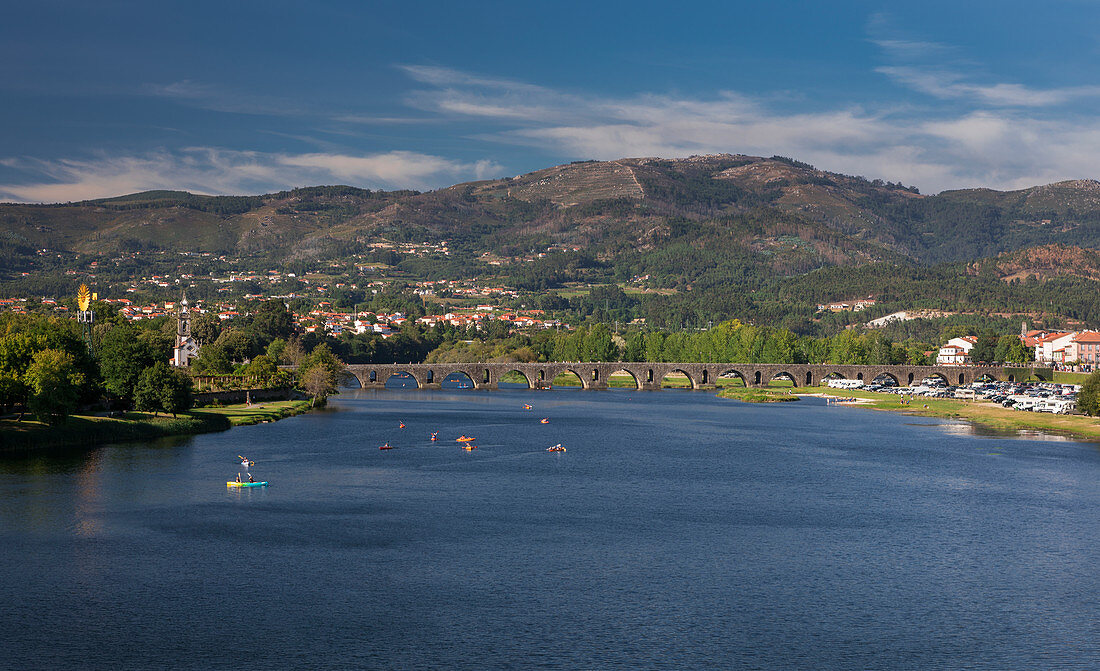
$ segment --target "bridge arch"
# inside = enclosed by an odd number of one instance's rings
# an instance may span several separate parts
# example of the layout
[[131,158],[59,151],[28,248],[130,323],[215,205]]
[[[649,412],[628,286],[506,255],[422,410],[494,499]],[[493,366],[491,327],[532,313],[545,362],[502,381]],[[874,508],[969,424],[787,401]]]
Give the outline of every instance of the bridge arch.
[[620,385],[611,385],[612,376],[624,374],[629,375],[634,385],[634,389],[643,389],[642,382],[636,373],[625,367],[623,367],[608,373],[605,382],[609,388],[616,388]]
[[698,386],[694,377],[687,371],[682,368],[676,367],[672,367],[664,369],[661,382],[661,386],[664,387],[664,380],[670,376],[676,374],[680,374],[687,378],[689,384],[689,388],[694,389]]
[[888,371],[880,371],[871,378],[872,385],[881,379],[887,378],[893,381],[895,385],[900,386],[901,382],[897,375],[892,372]]
[[735,378],[740,379],[743,386],[748,387],[749,385],[747,378],[739,369],[724,369],[726,370],[719,369],[719,373],[717,374],[715,382],[719,379],[731,379]]
[[423,386],[423,382],[417,378],[415,374],[406,370],[399,369],[391,371],[389,375],[383,381],[383,385],[388,389],[414,388],[419,388]]
[[925,374],[924,379],[931,378],[938,378],[943,381],[947,385],[951,384],[950,378],[943,371],[937,370],[932,370],[934,371],[929,371]]
[[[553,381],[563,374],[570,374],[579,380],[581,389],[588,389],[590,385],[583,374],[577,370],[572,366],[550,368],[548,377],[550,377],[549,384],[553,388]],[[576,386],[559,383],[556,388],[569,388]]]
[[338,386],[352,388],[364,388],[365,386],[362,381],[356,373],[349,369],[346,369],[338,374]]
[[798,382],[797,378],[793,375],[785,370],[780,370],[773,373],[768,380],[766,384],[770,385],[777,380],[790,380],[793,386],[797,386]]
[[[518,385],[525,385],[529,389],[534,387],[531,377],[523,371],[517,368],[512,368],[511,370],[505,371],[501,374],[497,380],[498,388],[501,384]],[[522,378],[523,382],[516,381],[516,376]]]
[[465,372],[460,370],[456,370],[449,373],[439,380],[440,387],[451,389],[470,389],[474,388],[474,383],[472,378]]

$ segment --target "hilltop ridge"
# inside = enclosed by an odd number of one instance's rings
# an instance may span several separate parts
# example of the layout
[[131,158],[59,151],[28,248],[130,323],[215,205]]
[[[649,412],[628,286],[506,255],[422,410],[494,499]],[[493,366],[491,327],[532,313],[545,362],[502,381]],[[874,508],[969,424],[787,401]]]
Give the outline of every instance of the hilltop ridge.
[[1039,245],[1058,244],[1100,248],[1100,181],[1075,180],[1011,191],[964,189],[928,196],[901,184],[824,171],[792,158],[718,154],[672,159],[649,157],[573,162],[507,178],[463,183],[429,192],[369,190],[346,186],[311,187],[255,196],[203,196],[168,189],[58,205],[5,204],[0,206],[1,244],[18,249],[54,248],[78,252],[151,249],[270,255],[281,258],[317,258],[363,248],[380,239],[403,241],[455,241],[461,247],[506,254],[556,248],[582,248],[597,259],[649,253],[683,244],[702,249],[733,251],[785,275],[828,265],[858,265],[880,261],[904,261],[923,264],[972,260]]

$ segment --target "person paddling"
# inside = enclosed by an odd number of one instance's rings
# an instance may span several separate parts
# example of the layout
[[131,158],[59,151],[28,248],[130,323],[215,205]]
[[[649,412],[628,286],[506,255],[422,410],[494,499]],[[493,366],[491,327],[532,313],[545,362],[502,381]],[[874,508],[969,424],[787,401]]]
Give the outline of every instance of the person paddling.
[[[248,458],[238,455],[238,458],[241,459],[241,464],[249,478],[249,482],[253,482],[253,480],[250,471],[250,467],[254,465],[254,461],[250,461]],[[238,482],[240,482],[240,475],[238,472]]]

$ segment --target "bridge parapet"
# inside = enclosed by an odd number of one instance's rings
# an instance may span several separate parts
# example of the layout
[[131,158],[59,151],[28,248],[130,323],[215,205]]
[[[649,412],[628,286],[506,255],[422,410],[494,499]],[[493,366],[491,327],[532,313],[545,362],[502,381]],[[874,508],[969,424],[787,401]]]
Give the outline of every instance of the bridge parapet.
[[790,377],[797,386],[820,386],[826,378],[833,377],[871,381],[881,376],[889,376],[902,386],[913,384],[927,377],[940,377],[949,384],[968,385],[984,375],[999,381],[1020,381],[1023,376],[1037,375],[1041,380],[1051,378],[1050,369],[1029,367],[872,365],[803,364],[608,362],[480,363],[435,364],[353,364],[347,366],[347,372],[354,376],[363,388],[385,388],[386,381],[395,374],[404,373],[412,376],[419,388],[438,389],[445,378],[458,372],[468,377],[475,389],[496,389],[503,378],[513,371],[523,376],[529,388],[548,388],[559,374],[569,371],[577,376],[585,390],[607,389],[612,374],[623,370],[633,377],[636,387],[641,390],[658,390],[667,374],[685,375],[693,389],[713,389],[721,377],[738,377],[749,387],[765,386],[778,377]]

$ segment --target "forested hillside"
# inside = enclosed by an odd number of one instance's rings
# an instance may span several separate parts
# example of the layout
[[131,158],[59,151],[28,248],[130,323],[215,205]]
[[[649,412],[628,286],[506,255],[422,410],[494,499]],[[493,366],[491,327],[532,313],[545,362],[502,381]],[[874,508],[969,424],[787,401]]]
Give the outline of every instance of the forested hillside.
[[[542,292],[571,285],[621,286],[644,294],[619,292],[579,306],[545,292],[538,300],[553,309],[574,308],[673,327],[735,317],[785,325],[798,333],[811,332],[819,321],[817,302],[876,295],[881,310],[910,308],[1028,314],[1053,323],[1067,319],[1100,324],[1097,286],[1100,270],[1100,183],[1086,179],[1008,192],[973,189],[928,196],[902,184],[826,172],[790,158],[716,155],[674,159],[643,158],[576,162],[514,177],[462,184],[426,193],[373,191],[345,186],[310,187],[256,196],[201,196],[178,191],[152,191],[120,197],[53,205],[0,204],[0,286],[8,295],[64,293],[71,282],[65,276],[97,256],[112,258],[95,273],[108,282],[166,269],[193,274],[211,273],[218,259],[256,268],[304,269],[331,264],[376,263],[392,278],[411,280],[479,278],[523,291]],[[170,261],[177,252],[209,252],[215,258]]]

